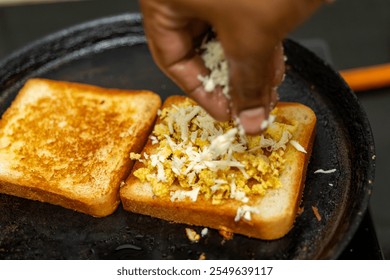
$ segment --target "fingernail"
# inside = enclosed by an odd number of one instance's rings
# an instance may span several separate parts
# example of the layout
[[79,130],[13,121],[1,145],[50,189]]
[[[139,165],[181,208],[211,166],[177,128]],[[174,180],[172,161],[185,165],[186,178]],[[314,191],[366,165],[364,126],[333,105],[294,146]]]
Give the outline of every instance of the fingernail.
[[246,110],[240,112],[239,116],[241,124],[243,127],[246,133],[251,134],[257,134],[263,130],[263,125],[265,118],[265,111],[263,107],[257,107],[259,108],[255,108]]

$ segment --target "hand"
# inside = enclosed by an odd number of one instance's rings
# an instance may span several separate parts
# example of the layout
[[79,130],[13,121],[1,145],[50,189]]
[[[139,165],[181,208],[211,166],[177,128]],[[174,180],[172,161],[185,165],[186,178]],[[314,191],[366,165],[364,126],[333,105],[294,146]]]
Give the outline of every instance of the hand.
[[[158,66],[192,98],[198,102],[211,116],[220,121],[227,121],[233,116],[238,116],[247,134],[256,134],[262,131],[261,125],[277,102],[277,86],[281,83],[284,72],[284,64],[282,42],[287,33],[312,14],[321,4],[324,0],[255,0],[140,0],[141,9],[144,16],[144,26],[150,50]],[[215,32],[224,50],[229,67],[229,82],[231,102],[224,96],[219,87],[212,93],[206,92],[198,78],[199,75],[206,76],[208,72],[201,58],[196,51],[195,41],[207,31],[211,26]]]

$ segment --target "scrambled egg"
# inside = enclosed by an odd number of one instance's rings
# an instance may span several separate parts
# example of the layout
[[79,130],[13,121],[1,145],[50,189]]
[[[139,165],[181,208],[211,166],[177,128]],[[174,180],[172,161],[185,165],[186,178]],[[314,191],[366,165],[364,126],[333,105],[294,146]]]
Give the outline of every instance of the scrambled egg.
[[[156,125],[152,135],[157,152],[152,155],[144,154],[132,154],[131,158],[141,161],[145,166],[135,171],[134,175],[139,178],[141,182],[149,182],[152,186],[154,195],[158,197],[168,197],[173,201],[189,199],[195,202],[200,196],[214,204],[221,204],[232,199],[240,201],[244,204],[249,204],[252,197],[264,195],[271,188],[277,188],[281,186],[279,177],[285,166],[284,157],[286,146],[296,128],[294,124],[283,123],[277,118],[261,136],[246,136],[240,134],[233,121],[227,122],[216,122],[201,108],[189,101],[180,107],[174,106],[162,110],[160,116],[161,122]],[[274,110],[271,114],[278,114]]]

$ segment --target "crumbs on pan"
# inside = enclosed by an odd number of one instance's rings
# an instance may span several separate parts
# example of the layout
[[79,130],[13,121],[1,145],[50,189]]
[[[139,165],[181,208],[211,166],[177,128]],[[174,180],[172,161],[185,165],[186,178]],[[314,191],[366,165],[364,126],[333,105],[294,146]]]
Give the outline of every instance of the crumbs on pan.
[[206,260],[206,255],[203,251],[199,256],[198,260]]
[[185,228],[185,230],[187,237],[191,242],[195,243],[199,242],[200,238],[200,235],[194,230],[190,228]]
[[224,241],[230,240],[233,239],[234,235],[234,233],[230,231],[225,228],[222,228],[219,230],[219,234],[223,237]]
[[317,207],[316,206],[312,206],[312,209],[315,216],[318,221],[321,221],[322,219],[322,218]]

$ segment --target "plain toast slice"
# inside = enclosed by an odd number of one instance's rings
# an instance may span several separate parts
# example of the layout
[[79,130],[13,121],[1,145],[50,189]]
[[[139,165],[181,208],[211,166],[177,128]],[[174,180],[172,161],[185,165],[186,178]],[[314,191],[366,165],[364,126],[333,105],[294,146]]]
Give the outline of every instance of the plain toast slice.
[[[119,192],[125,210],[152,216],[170,221],[192,225],[203,226],[267,240],[282,238],[293,226],[301,200],[305,179],[305,175],[311,152],[315,131],[316,117],[313,111],[305,105],[294,103],[278,103],[275,122],[264,132],[274,133],[275,127],[292,127],[291,133],[286,133],[289,137],[289,141],[281,144],[282,138],[274,142],[260,137],[264,149],[259,157],[266,155],[270,156],[271,145],[280,145],[278,154],[284,157],[275,160],[284,163],[284,167],[278,177],[280,183],[278,187],[268,186],[264,195],[251,195],[251,189],[255,188],[253,182],[249,189],[243,186],[247,194],[236,190],[236,183],[232,186],[223,185],[225,181],[214,179],[207,187],[215,191],[219,186],[223,188],[225,199],[214,199],[208,195],[201,195],[199,190],[184,183],[180,186],[179,179],[168,180],[162,176],[161,166],[165,167],[165,177],[169,178],[173,174],[166,169],[178,166],[171,161],[185,161],[186,153],[190,156],[197,151],[207,158],[207,148],[201,146],[186,152],[179,153],[171,148],[172,153],[160,152],[161,146],[168,143],[161,137],[156,137],[156,132],[170,134],[172,130],[179,129],[179,121],[173,122],[168,130],[159,126],[165,117],[164,108],[178,110],[190,102],[187,98],[176,96],[167,99],[162,108],[162,113],[158,119],[152,135],[133,168],[132,172]],[[208,182],[200,173],[194,176],[187,172],[194,164],[189,163],[179,167],[183,175],[180,180],[190,177],[192,182]],[[202,131],[194,132],[194,120],[188,127],[188,136],[192,140],[185,140],[198,143]],[[239,177],[240,172],[234,167],[220,171],[225,178]],[[252,138],[248,137],[248,150],[254,151],[259,147],[254,147],[259,138]],[[214,146],[221,146],[227,143],[222,135]],[[201,161],[195,165],[207,175]],[[194,111],[189,110],[192,120],[198,118]],[[170,136],[164,135],[171,143],[174,138]],[[149,169],[153,174],[141,174]],[[251,171],[245,167],[244,174]],[[208,166],[215,168],[210,161]],[[184,150],[189,147],[179,146]],[[203,189],[205,194],[211,192]],[[255,157],[247,156],[255,161]],[[186,120],[186,115],[181,117]],[[206,123],[212,121],[208,119]],[[239,153],[236,157],[241,157]],[[168,189],[167,193],[164,188]]]
[[119,195],[119,187],[131,170],[132,162],[129,158],[130,152],[140,151],[152,129],[161,101],[157,94],[147,91],[135,91],[103,88],[90,85],[42,79],[30,79],[23,87],[12,104],[3,115],[0,124],[0,192],[29,199],[50,203],[98,217],[109,215],[115,210],[120,202]]

